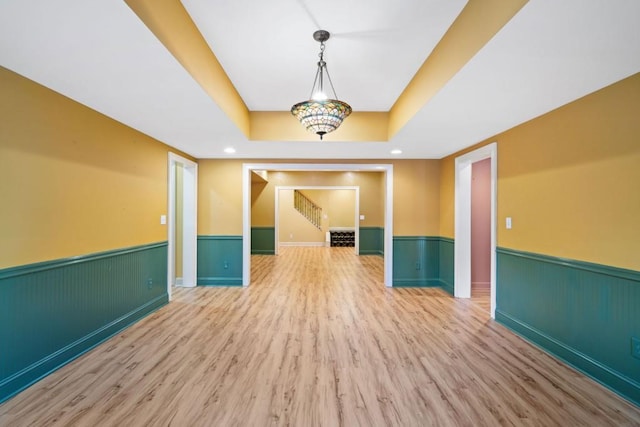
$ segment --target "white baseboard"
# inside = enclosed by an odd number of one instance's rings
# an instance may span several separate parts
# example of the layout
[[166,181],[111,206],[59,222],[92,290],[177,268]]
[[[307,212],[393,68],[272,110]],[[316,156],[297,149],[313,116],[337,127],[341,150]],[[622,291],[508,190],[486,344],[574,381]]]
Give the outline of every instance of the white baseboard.
[[280,242],[279,246],[288,247],[322,247],[326,246],[326,242]]

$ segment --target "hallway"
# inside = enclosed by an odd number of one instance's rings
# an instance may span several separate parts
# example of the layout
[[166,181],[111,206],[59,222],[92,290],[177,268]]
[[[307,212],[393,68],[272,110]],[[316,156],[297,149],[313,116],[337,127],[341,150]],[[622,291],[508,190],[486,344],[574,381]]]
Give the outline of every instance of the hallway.
[[544,354],[490,319],[488,312],[473,300],[456,300],[438,288],[384,288],[382,257],[354,255],[352,248],[313,248],[285,247],[278,256],[257,255],[252,258],[252,284],[248,287],[201,287],[176,290],[172,302],[0,406],[0,425],[161,426],[242,426],[265,425],[327,426],[530,425],[640,425],[640,409],[628,404],[603,387]]

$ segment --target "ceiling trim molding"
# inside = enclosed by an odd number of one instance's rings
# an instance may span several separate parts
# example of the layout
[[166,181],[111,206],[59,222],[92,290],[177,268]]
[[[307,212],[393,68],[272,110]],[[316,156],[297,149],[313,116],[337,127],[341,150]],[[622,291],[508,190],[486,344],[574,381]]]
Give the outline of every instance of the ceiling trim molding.
[[[528,0],[469,0],[449,29],[424,62],[389,112],[354,112],[335,133],[326,134],[326,141],[358,142],[385,142],[390,140],[517,12],[526,4]],[[245,135],[250,141],[316,141],[316,135],[305,131],[288,111],[250,111],[187,11],[179,0],[124,0],[141,20]]]
[[247,138],[250,133],[249,110],[211,49],[182,4],[179,0],[124,0],[127,4],[139,18],[198,83]]
[[390,139],[404,127],[426,103],[482,49],[522,8],[529,0],[470,0],[425,61],[390,110],[388,139]]

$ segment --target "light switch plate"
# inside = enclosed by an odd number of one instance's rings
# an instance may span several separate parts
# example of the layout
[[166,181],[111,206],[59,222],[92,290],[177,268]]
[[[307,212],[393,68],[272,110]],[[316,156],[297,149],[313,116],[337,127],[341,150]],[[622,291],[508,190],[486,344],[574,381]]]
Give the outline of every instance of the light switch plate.
[[167,219],[166,215],[161,215],[160,220],[160,224],[162,225],[166,225],[167,221]]
[[510,217],[506,217],[506,229],[511,229],[512,227],[512,218]]
[[360,215],[359,218],[361,220],[365,220],[365,215]]

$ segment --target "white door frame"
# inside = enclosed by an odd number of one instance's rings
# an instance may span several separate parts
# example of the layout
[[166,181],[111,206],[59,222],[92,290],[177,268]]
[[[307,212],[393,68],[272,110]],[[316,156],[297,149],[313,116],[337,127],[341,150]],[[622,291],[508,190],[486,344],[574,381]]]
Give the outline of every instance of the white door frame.
[[355,216],[354,220],[355,236],[355,254],[359,255],[359,202],[359,186],[275,186],[275,239],[274,243],[275,247],[275,254],[278,255],[279,243],[279,191],[282,190],[351,190],[355,191]]
[[491,298],[491,317],[495,319],[496,297],[496,248],[497,178],[497,143],[493,142],[478,149],[455,158],[455,217],[454,294],[455,298],[470,298],[471,294],[471,194],[472,164],[476,162],[487,158],[491,158],[491,276],[490,280]]
[[242,181],[243,185],[243,271],[242,278],[243,286],[248,286],[250,282],[251,242],[251,171],[256,170],[279,171],[366,171],[381,172],[385,174],[385,205],[384,212],[385,216],[384,239],[384,283],[386,287],[392,287],[393,267],[393,164],[308,164],[264,163],[259,164],[243,163]]
[[[183,259],[183,270],[182,287],[194,287],[197,283],[197,187],[197,178],[198,174],[197,163],[171,152],[168,155],[168,253],[168,271],[167,290],[170,301],[172,296],[172,289],[175,273],[175,233],[176,227],[182,227],[183,235],[182,255]],[[176,224],[175,214],[176,194],[176,164],[181,164],[184,170],[182,191],[183,197],[183,224]]]

